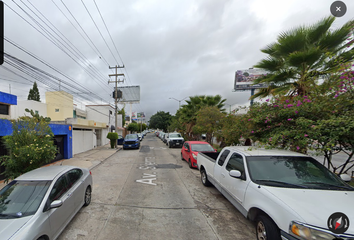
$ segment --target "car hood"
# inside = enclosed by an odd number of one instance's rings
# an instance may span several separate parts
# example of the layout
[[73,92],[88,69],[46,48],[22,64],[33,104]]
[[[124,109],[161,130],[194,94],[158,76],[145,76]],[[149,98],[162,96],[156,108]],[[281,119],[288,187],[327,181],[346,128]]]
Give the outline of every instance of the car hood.
[[341,212],[348,216],[350,224],[349,229],[345,232],[348,234],[354,234],[354,210],[353,206],[354,198],[354,191],[339,191],[329,190],[307,189],[281,188],[277,187],[261,186],[287,205],[291,209],[301,217],[305,223],[323,228],[328,230],[327,222],[328,218],[335,212]]
[[28,216],[28,217],[17,218],[13,219],[0,219],[0,233],[1,239],[7,240],[8,239],[9,239],[21,228],[30,220],[32,216]]

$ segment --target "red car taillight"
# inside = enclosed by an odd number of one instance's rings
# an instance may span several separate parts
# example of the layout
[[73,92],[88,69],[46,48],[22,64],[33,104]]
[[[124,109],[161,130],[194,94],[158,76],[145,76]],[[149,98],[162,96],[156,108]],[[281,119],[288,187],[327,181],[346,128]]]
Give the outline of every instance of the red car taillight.
[[90,175],[92,175],[91,171],[89,171]]

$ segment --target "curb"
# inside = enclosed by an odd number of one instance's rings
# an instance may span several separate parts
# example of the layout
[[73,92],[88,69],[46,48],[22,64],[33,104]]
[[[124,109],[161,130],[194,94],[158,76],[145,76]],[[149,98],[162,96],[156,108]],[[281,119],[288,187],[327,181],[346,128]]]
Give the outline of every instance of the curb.
[[93,166],[92,166],[89,168],[88,168],[90,171],[103,163],[109,158],[115,154],[116,153],[122,150],[122,148],[117,149],[113,154],[112,154],[108,157],[103,160],[97,164]]

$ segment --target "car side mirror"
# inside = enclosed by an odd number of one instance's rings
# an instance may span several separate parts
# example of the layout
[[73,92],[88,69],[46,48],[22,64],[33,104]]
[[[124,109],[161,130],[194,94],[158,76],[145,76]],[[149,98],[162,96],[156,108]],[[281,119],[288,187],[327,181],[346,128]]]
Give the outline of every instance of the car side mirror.
[[53,201],[50,205],[50,209],[54,208],[58,208],[58,207],[62,206],[63,202],[60,200],[57,200]]
[[236,170],[231,170],[229,173],[230,176],[236,178],[241,178],[241,174],[242,175],[240,171]]
[[347,174],[341,174],[340,177],[343,181],[348,182],[352,181],[351,180],[351,176],[350,176]]

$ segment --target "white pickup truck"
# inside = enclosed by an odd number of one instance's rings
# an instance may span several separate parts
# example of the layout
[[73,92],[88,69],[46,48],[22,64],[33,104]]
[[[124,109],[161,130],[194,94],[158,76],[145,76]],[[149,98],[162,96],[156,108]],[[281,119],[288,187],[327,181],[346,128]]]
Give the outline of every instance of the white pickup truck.
[[304,239],[308,240],[327,239],[354,239],[354,189],[310,156],[285,150],[253,149],[249,147],[226,147],[219,153],[199,153],[197,158],[198,168],[201,173],[201,181],[205,186],[214,185],[245,217],[255,222],[257,240],[277,240],[284,239],[293,240]]

